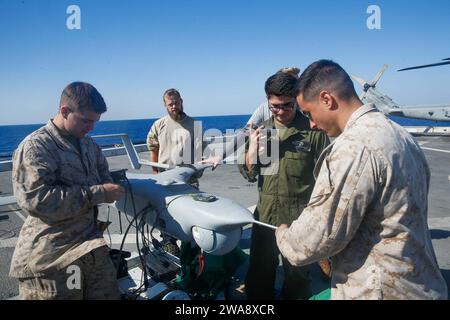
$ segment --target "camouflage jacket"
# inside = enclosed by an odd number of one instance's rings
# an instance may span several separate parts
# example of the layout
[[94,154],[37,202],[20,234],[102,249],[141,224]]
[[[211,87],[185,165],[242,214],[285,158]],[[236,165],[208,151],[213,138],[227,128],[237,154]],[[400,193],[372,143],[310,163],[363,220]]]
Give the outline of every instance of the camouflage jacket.
[[10,276],[18,278],[39,277],[66,267],[71,263],[91,250],[106,244],[101,231],[97,227],[94,211],[94,206],[105,201],[104,188],[100,185],[111,181],[106,160],[97,144],[89,136],[80,140],[81,153],[63,137],[51,120],[47,125],[34,132],[25,138],[13,155],[13,166],[12,177],[13,191],[19,205],[28,216],[21,230],[11,263]]
[[332,256],[332,299],[447,299],[447,289],[436,260],[427,223],[427,201],[430,173],[424,154],[410,134],[403,128],[389,120],[371,104],[363,106],[352,115],[343,132],[322,154],[315,170],[317,180],[309,203],[301,215],[289,228],[277,232],[277,242],[281,252],[294,265],[304,265]]

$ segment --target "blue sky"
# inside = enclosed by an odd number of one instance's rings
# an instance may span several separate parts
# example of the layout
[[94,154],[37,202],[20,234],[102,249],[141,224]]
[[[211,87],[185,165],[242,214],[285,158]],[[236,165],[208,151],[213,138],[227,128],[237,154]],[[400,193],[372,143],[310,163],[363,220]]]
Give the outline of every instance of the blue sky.
[[[421,0],[370,1],[356,0],[332,1],[272,0],[220,0],[126,1],[86,0],[82,1],[50,0],[0,0],[0,125],[11,124],[42,123],[56,114],[60,93],[67,83],[79,80],[93,83],[102,94],[109,108],[102,120],[156,118],[165,114],[161,96],[163,91],[171,86],[177,88],[182,92],[186,113],[195,116],[249,114],[264,100],[263,84],[266,78],[283,66],[297,66],[303,69],[313,61],[329,57],[339,63],[349,72],[371,80],[385,62],[390,66],[379,84],[379,89],[401,104],[450,103],[450,66],[397,73],[397,69],[408,66],[435,62],[450,57],[450,0],[425,1]],[[370,30],[366,27],[367,7],[372,4],[381,7],[381,30]],[[81,8],[81,30],[67,30],[67,7],[73,4]]]

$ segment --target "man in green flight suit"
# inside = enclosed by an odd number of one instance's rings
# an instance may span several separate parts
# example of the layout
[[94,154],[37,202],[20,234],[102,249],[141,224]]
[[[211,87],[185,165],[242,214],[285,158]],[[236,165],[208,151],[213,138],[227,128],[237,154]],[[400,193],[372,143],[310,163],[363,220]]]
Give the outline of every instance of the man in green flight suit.
[[[308,118],[302,114],[296,103],[297,87],[297,78],[291,75],[279,72],[268,78],[265,84],[265,90],[272,116],[255,130],[251,130],[250,138],[246,146],[245,159],[239,167],[241,173],[249,182],[255,182],[258,177],[259,200],[254,214],[256,219],[272,225],[288,224],[297,219],[308,202],[315,183],[313,172],[316,161],[324,148],[329,144],[329,139],[324,132],[311,128]],[[274,231],[263,226],[253,225],[250,252],[250,264],[245,283],[247,298],[252,299],[275,299],[274,287],[277,267],[279,263],[279,254]],[[284,278],[281,299],[307,299],[312,295],[311,284],[308,267],[294,267],[286,259],[282,258],[284,273]],[[262,164],[261,151],[265,144],[264,139],[268,139],[267,150],[272,149],[269,143],[278,143],[279,154],[277,159],[273,159],[268,167]],[[276,129],[276,135],[268,136],[265,132],[270,129]],[[271,165],[276,169],[270,170]]]

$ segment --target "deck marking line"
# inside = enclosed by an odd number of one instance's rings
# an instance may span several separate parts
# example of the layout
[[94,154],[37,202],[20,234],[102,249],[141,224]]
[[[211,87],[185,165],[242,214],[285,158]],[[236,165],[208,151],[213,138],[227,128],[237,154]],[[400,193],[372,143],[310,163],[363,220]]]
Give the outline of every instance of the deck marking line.
[[439,152],[450,153],[450,151],[446,150],[438,149],[434,148],[422,147],[422,149],[426,150],[435,151]]
[[19,218],[25,222],[26,220],[26,218],[19,212],[21,211],[14,211],[15,214],[16,212],[16,214]]

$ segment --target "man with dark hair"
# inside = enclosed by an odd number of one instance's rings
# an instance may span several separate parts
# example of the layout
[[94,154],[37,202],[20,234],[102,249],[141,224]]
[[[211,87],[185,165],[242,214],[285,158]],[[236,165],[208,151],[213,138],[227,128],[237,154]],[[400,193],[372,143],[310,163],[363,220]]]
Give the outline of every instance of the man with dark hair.
[[277,244],[284,257],[297,266],[306,265],[326,257],[332,257],[333,272],[332,276],[331,299],[447,299],[447,288],[438,266],[433,248],[427,223],[427,199],[429,187],[430,171],[424,155],[418,144],[406,130],[388,119],[371,104],[364,105],[358,97],[348,74],[337,63],[327,60],[320,60],[309,66],[300,77],[297,101],[303,112],[320,128],[336,139],[322,154],[315,169],[316,183],[310,201],[300,217],[289,226],[283,224],[276,231]]
[[87,83],[79,82],[73,82],[66,87],[62,92],[60,102],[60,106],[65,106],[73,108],[73,111],[86,111],[84,110],[92,111],[99,114],[106,112],[107,108],[102,96],[100,94],[93,86]]
[[61,96],[58,115],[45,125],[25,138],[14,153],[12,182],[14,194],[18,204],[28,216],[21,230],[11,264],[10,276],[19,279],[20,299],[119,299],[119,294],[115,268],[109,256],[109,250],[103,237],[102,224],[97,221],[98,203],[110,203],[121,198],[125,190],[120,186],[112,183],[107,162],[99,146],[87,134],[106,110],[106,104],[98,91],[89,83],[75,82],[66,87]]
[[[249,142],[246,146],[245,164],[239,166],[241,173],[247,180],[254,182],[258,177],[259,200],[254,214],[256,219],[272,225],[289,224],[299,216],[308,201],[314,185],[314,179],[312,173],[315,163],[323,149],[328,145],[329,141],[325,133],[317,130],[311,130],[308,119],[299,111],[295,99],[297,91],[297,77],[284,73],[277,73],[266,80],[265,91],[272,116],[257,129],[252,131]],[[279,263],[279,254],[273,230],[253,224],[250,254],[250,264],[245,283],[246,291],[248,299],[274,299],[276,270]],[[284,280],[281,296],[285,299],[307,299],[312,295],[308,267],[294,267],[287,260],[283,258]],[[270,143],[279,143],[279,158],[273,159],[270,165],[266,166],[261,162],[258,154],[260,148],[264,146],[265,129],[274,130],[278,135],[270,137]]]
[[[251,124],[257,127],[258,126],[264,121],[268,120],[271,116],[271,112],[267,101],[265,101],[257,107],[257,108],[247,122],[247,125]],[[296,67],[285,67],[277,71],[277,73],[284,73],[289,74],[297,78],[300,71],[300,69]]]

